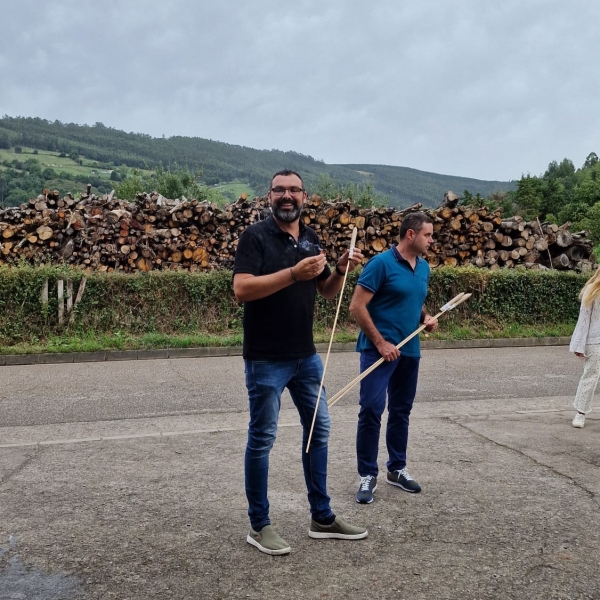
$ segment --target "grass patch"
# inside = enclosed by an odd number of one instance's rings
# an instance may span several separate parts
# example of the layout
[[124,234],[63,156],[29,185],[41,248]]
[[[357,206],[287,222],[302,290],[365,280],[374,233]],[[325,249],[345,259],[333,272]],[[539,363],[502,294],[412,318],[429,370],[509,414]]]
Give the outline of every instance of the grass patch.
[[230,201],[236,201],[243,193],[247,194],[248,198],[253,198],[255,193],[253,189],[246,183],[236,181],[224,184],[220,184],[211,188],[220,192]]
[[[29,342],[0,347],[0,355],[24,354],[84,352],[92,352],[118,350],[145,350],[169,348],[221,347],[242,346],[243,336],[241,332],[232,332],[222,335],[197,334],[181,335],[170,335],[159,333],[148,333],[140,335],[125,334],[118,332],[112,334],[88,332],[77,335],[52,336],[46,340],[33,339]],[[558,324],[535,327],[510,324],[498,329],[483,329],[467,325],[452,325],[446,329],[441,322],[439,331],[432,334],[421,334],[421,340],[443,340],[450,341],[459,340],[571,336],[574,328],[573,324]],[[354,343],[358,335],[358,328],[348,327],[337,331],[334,336],[334,343]],[[325,330],[314,331],[314,343],[329,343],[332,332]]]
[[[359,328],[348,327],[346,328],[341,328],[336,331],[334,337],[334,343],[342,343],[355,342],[358,336]],[[329,343],[331,336],[331,330],[316,330],[313,335],[315,343]]]
[[[82,165],[67,156],[61,157],[59,152],[55,152],[42,150],[38,150],[37,154],[33,154],[33,149],[27,148],[23,148],[22,153],[16,153],[12,150],[0,149],[0,161],[8,160],[10,162],[16,159],[22,163],[29,159],[33,159],[37,161],[42,169],[48,167],[58,170],[62,170],[71,174],[77,174],[88,173],[92,170],[97,170],[100,177],[100,172],[107,169],[98,169],[92,165],[92,161],[82,158]],[[110,173],[105,176],[108,178]]]
[[33,340],[29,343],[24,342],[0,348],[0,354],[27,354],[50,353],[87,352],[118,350],[145,350],[171,348],[218,347],[241,346],[242,342],[242,334],[234,333],[229,335],[217,336],[200,334],[194,335],[167,335],[155,333],[139,335],[124,335],[117,333],[113,335],[89,333],[77,336],[54,336],[45,341]]
[[[113,169],[101,164],[96,161],[80,156],[78,160],[74,160],[67,156],[61,157],[59,152],[40,150],[35,155],[32,148],[23,147],[22,153],[16,153],[11,149],[0,149],[0,163],[4,161],[12,162],[15,159],[23,163],[29,159],[35,159],[43,170],[48,167],[53,169],[58,173],[62,171],[71,175],[83,175],[97,178],[103,180],[110,180],[110,176]],[[132,169],[128,167],[114,167],[121,171],[126,171],[129,173]],[[138,169],[139,173],[145,175],[150,175],[150,171],[142,169]]]
[[574,325],[571,323],[531,325],[522,325],[517,323],[513,323],[486,328],[466,323],[456,324],[451,324],[446,328],[441,320],[440,323],[440,329],[433,333],[421,333],[421,339],[440,340],[492,339],[513,338],[529,338],[558,337],[569,336],[573,333]]

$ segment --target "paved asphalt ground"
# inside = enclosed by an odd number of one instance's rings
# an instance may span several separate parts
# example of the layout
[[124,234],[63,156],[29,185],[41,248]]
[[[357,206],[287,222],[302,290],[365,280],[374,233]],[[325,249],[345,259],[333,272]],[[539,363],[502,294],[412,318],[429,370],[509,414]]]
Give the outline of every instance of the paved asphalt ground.
[[[238,356],[208,358],[0,366],[0,599],[268,599],[584,599],[600,599],[600,416],[592,412],[583,431],[571,428],[572,402],[582,365],[564,346],[549,347],[425,350],[418,394],[411,422],[408,468],[424,489],[415,496],[381,482],[372,505],[357,505],[354,499],[358,481],[354,453],[357,393],[355,389],[332,409],[329,485],[334,510],[349,521],[369,527],[369,538],[359,541],[313,540],[308,537],[308,511],[300,461],[300,429],[297,414],[287,396],[283,402],[278,439],[271,456],[270,497],[273,523],[293,548],[291,555],[269,558],[246,543],[247,519],[243,480],[243,455],[248,421],[242,359]],[[326,382],[330,394],[357,376],[357,355],[346,352],[331,355]],[[385,469],[385,446],[382,438],[379,466]]]

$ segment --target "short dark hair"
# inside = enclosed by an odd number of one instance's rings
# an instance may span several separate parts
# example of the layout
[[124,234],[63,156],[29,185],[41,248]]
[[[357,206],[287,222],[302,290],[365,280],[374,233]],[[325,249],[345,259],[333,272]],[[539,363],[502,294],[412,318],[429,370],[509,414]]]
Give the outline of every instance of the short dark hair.
[[272,176],[270,184],[269,189],[271,189],[272,183],[275,177],[280,176],[288,176],[293,175],[297,176],[300,180],[302,184],[302,187],[304,187],[302,176],[297,172],[293,170],[289,169],[284,169],[277,172]]
[[402,221],[399,232],[399,238],[400,240],[404,239],[408,230],[413,230],[418,234],[426,223],[433,223],[432,219],[426,214],[420,211],[412,212],[405,216]]

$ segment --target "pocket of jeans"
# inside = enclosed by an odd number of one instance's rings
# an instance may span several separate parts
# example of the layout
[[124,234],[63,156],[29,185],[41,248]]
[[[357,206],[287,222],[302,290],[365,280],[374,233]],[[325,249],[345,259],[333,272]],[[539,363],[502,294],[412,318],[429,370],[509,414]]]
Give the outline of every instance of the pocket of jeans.
[[262,379],[261,374],[262,376],[266,372],[266,368],[270,361],[250,360],[245,360],[245,372],[246,384],[248,388],[254,387],[257,379]]
[[263,375],[269,371],[269,366],[271,366],[271,361],[265,360],[250,360],[252,361],[247,361],[246,370],[254,376]]

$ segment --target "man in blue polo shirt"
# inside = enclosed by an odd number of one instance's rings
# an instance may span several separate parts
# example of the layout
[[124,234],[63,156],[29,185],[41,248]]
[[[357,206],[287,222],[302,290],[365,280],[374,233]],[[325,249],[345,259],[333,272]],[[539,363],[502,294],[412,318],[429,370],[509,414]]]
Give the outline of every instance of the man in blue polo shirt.
[[360,368],[361,374],[382,357],[386,361],[360,382],[360,407],[356,442],[358,471],[361,479],[356,499],[359,503],[371,503],[377,486],[378,466],[377,461],[382,414],[385,408],[387,394],[388,414],[386,441],[388,451],[387,482],[408,492],[417,493],[422,489],[406,470],[406,453],[408,437],[409,417],[416,392],[420,354],[419,337],[415,337],[399,350],[395,347],[422,324],[427,324],[426,331],[434,331],[438,322],[425,312],[424,305],[431,268],[421,256],[433,242],[433,227],[431,219],[423,212],[414,212],[407,215],[401,224],[398,244],[369,260],[359,278],[349,309],[361,328],[356,347],[360,354]]

